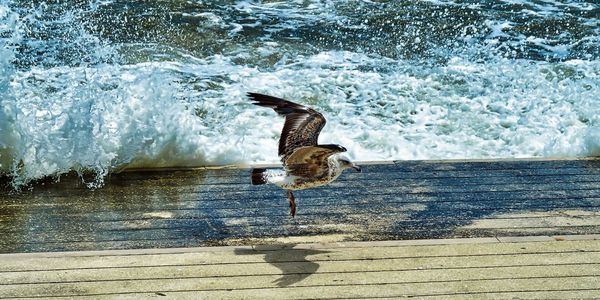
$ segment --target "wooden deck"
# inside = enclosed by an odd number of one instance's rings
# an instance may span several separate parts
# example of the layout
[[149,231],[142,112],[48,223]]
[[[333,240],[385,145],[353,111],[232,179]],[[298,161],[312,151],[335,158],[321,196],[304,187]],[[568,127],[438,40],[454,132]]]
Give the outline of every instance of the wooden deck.
[[221,247],[151,250],[140,250],[0,255],[0,294],[2,298],[14,298],[83,297],[91,299],[136,299],[161,297],[195,299],[318,299],[385,298],[396,299],[406,297],[432,299],[576,299],[600,297],[600,235],[587,237],[527,238],[522,241],[488,238],[457,240],[422,240],[415,242],[360,242],[321,244]]
[[284,192],[276,187],[249,185],[249,169],[206,169],[151,172],[128,172],[112,175],[102,189],[89,190],[77,178],[63,177],[60,182],[39,182],[31,190],[15,193],[7,188],[0,190],[0,286],[0,298],[41,298],[52,297],[129,298],[171,296],[182,298],[374,298],[422,297],[436,299],[457,298],[600,298],[600,159],[566,160],[452,161],[406,161],[363,165],[363,173],[347,172],[330,186],[298,192],[299,206],[296,218],[290,218]]

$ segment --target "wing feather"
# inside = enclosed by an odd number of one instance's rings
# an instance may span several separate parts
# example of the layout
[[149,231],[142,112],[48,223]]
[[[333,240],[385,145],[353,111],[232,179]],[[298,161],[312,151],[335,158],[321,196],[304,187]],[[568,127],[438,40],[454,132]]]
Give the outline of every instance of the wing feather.
[[279,142],[278,154],[285,165],[289,158],[297,148],[308,146],[316,146],[319,134],[326,122],[322,114],[312,109],[302,105],[276,97],[255,93],[247,93],[248,97],[252,100],[255,105],[272,108],[280,115],[285,117],[285,121]]
[[328,163],[328,158],[334,154],[347,151],[344,147],[337,145],[319,145],[317,146],[305,146],[297,148],[287,159],[284,163],[288,172],[293,175],[302,177],[317,178],[327,175],[329,166]]

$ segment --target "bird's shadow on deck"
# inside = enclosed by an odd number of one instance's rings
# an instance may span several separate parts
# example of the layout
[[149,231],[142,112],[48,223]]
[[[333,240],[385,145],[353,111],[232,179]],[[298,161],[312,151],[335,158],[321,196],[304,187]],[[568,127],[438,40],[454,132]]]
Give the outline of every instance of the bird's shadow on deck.
[[264,255],[264,261],[272,265],[281,271],[281,277],[272,282],[279,287],[286,287],[301,281],[315,273],[320,267],[319,263],[307,259],[308,256],[325,253],[329,253],[330,251],[317,250],[313,249],[294,249],[298,244],[287,244],[276,246],[256,246],[251,249],[243,248],[238,248],[233,252],[237,255]]

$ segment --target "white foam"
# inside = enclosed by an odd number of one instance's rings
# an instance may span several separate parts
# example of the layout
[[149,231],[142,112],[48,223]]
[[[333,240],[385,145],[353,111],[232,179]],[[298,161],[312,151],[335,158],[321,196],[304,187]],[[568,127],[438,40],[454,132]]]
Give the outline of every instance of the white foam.
[[[107,64],[43,65],[20,69],[14,67],[15,49],[0,46],[0,172],[15,174],[15,184],[70,171],[92,170],[99,176],[90,185],[101,184],[104,174],[128,167],[161,167],[215,165],[238,163],[278,163],[277,144],[283,121],[271,110],[251,105],[244,95],[248,92],[259,92],[282,97],[308,105],[322,112],[328,120],[319,140],[323,143],[337,143],[346,147],[354,160],[429,159],[599,155],[600,149],[600,61],[578,60],[553,63],[540,61],[493,58],[475,62],[464,57],[449,57],[446,64],[420,65],[413,60],[394,59],[348,51],[317,51],[313,54],[286,56],[269,68],[261,68],[235,63],[236,58],[258,56],[267,57],[278,53],[285,45],[271,41],[251,49],[237,49],[234,55],[214,55],[201,58],[186,54],[183,61],[177,60],[129,64]],[[234,9],[293,16],[296,20],[307,17],[281,3],[258,4],[239,2]],[[16,15],[0,3],[0,31],[6,31],[10,40],[2,40],[2,45],[18,44],[20,37]],[[512,26],[509,22],[489,21],[486,25],[492,30],[488,42],[508,37]],[[84,35],[81,42],[99,57],[114,55],[115,49]],[[235,34],[242,34],[247,25],[229,27],[221,17],[211,13],[193,16],[212,19],[217,27],[233,29]],[[322,4],[310,3],[311,18],[327,13]],[[529,42],[544,47],[556,42],[533,38]],[[547,51],[565,53],[569,50],[555,45]],[[296,27],[291,20],[276,25],[280,28]]]
[[14,79],[13,90],[16,99],[12,103],[14,120],[7,120],[18,134],[18,140],[10,143],[15,152],[10,160],[19,165],[19,176],[26,180],[69,171],[86,169],[94,171],[101,176],[114,169],[126,166],[140,167],[187,166],[238,162],[242,161],[233,140],[239,138],[228,134],[221,138],[212,139],[213,134],[206,131],[219,130],[217,124],[207,126],[206,121],[196,116],[190,104],[180,100],[185,89],[176,82],[177,77],[170,72],[178,66],[167,63],[151,63],[132,66],[107,66],[96,68],[74,68],[34,69],[29,72],[18,73]]
[[14,53],[14,47],[9,46],[18,38],[17,23],[17,15],[12,12],[7,5],[0,3],[0,174],[8,172],[12,163],[13,153],[13,146],[15,138],[14,133],[12,128],[14,123],[12,113],[14,106],[14,98],[10,86],[10,81],[15,71],[12,63],[15,58]]
[[[15,74],[12,89],[15,98],[11,104],[14,120],[8,121],[18,134],[13,161],[21,162],[20,176],[30,179],[77,169],[92,169],[101,175],[124,166],[137,167],[181,166],[238,163],[277,163],[277,141],[283,121],[270,110],[250,105],[244,95],[249,91],[267,93],[311,105],[325,114],[329,121],[321,136],[321,142],[343,144],[351,157],[358,160],[562,156],[592,155],[598,151],[598,82],[600,64],[596,62],[574,61],[557,65],[506,60],[478,64],[455,58],[445,67],[426,69],[398,61],[400,71],[385,73],[362,70],[376,59],[350,52],[324,52],[307,58],[300,58],[290,66],[282,66],[273,71],[263,71],[233,64],[225,57],[214,57],[203,64],[187,65],[166,62],[121,66],[39,69]],[[205,77],[229,75],[228,80],[216,82],[222,90],[191,91],[189,86],[180,83],[182,74]],[[566,69],[583,77],[563,77]],[[202,111],[197,117],[194,110]]]
[[600,126],[595,126],[587,129],[584,138],[584,149],[583,153],[577,153],[580,155],[582,154],[586,156],[600,156]]
[[[363,160],[384,159],[410,159],[550,156],[563,155],[562,149],[553,139],[575,138],[589,127],[589,123],[597,124],[598,98],[595,93],[598,83],[598,62],[577,63],[577,72],[588,73],[584,78],[560,78],[561,68],[574,62],[556,65],[544,63],[532,64],[528,61],[503,60],[481,64],[472,63],[461,59],[453,59],[448,66],[412,76],[402,72],[382,73],[359,71],[349,66],[357,67],[354,53],[328,52],[305,59],[313,68],[290,69],[285,67],[272,73],[252,74],[252,78],[242,78],[239,84],[231,87],[239,92],[252,85],[259,91],[295,99],[308,99],[307,103],[316,104],[330,119],[322,134],[322,140],[337,142],[347,145],[355,159]],[[572,147],[570,155],[586,155],[587,151],[581,145]],[[322,66],[327,60],[343,69]],[[363,57],[363,61],[370,62],[369,57]]]

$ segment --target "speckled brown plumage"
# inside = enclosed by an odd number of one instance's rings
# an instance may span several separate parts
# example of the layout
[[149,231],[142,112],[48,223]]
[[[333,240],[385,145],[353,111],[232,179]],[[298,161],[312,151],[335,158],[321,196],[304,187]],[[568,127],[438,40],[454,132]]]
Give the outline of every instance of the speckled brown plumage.
[[333,155],[347,151],[344,147],[335,144],[317,145],[319,134],[326,122],[323,115],[311,108],[276,97],[255,93],[248,93],[248,97],[252,100],[255,105],[272,108],[281,116],[286,117],[279,142],[279,149],[278,153],[284,166],[284,171],[272,171],[261,169],[253,169],[251,177],[252,184],[258,184],[273,183],[287,190],[291,216],[295,216],[296,206],[292,190],[297,190],[319,186],[329,183],[339,176],[345,168],[355,168],[358,172],[361,169],[345,159]]

